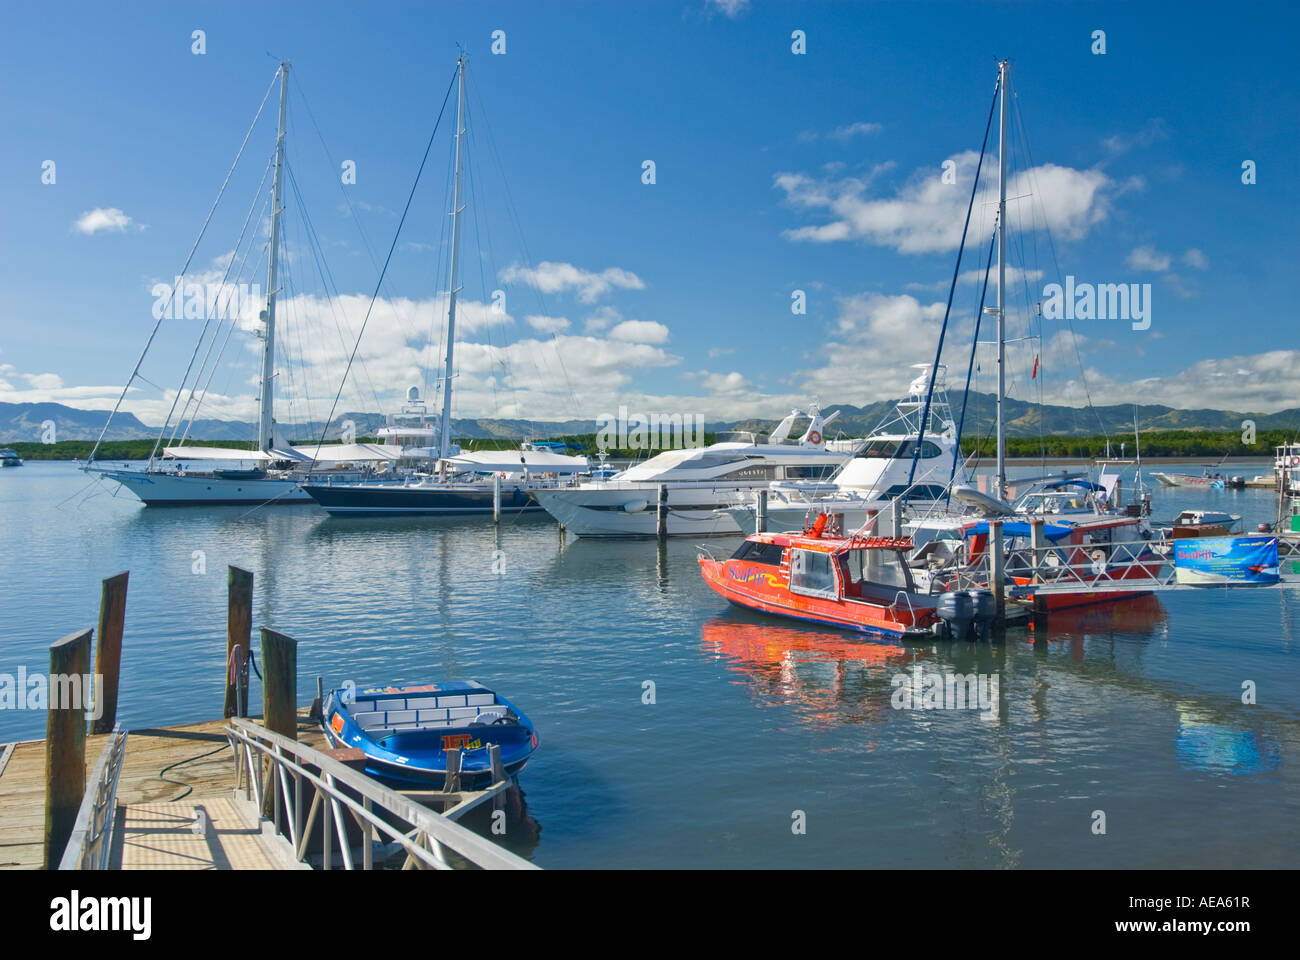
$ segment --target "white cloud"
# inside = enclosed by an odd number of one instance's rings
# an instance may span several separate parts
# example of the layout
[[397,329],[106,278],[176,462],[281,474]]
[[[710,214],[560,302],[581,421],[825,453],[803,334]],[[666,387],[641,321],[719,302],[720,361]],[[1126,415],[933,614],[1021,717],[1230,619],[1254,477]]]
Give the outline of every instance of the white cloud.
[[646,285],[636,274],[618,267],[611,267],[597,273],[581,269],[572,264],[543,261],[534,268],[513,265],[501,271],[501,280],[506,283],[521,282],[532,286],[546,294],[552,294],[574,290],[580,302],[591,303],[615,288],[642,290]]
[[567,318],[538,315],[525,316],[525,321],[536,330],[546,333],[555,333],[569,328],[570,324]]
[[882,129],[882,125],[876,122],[859,121],[848,124],[842,125],[824,133],[813,130],[806,130],[801,132],[797,138],[802,142],[813,142],[819,140],[833,140],[841,142],[847,142],[855,137],[878,133]]
[[74,223],[72,229],[86,235],[91,235],[102,230],[115,230],[123,233],[132,222],[132,218],[126,215],[120,208],[97,208],[83,213]]
[[1134,134],[1116,134],[1106,138],[1102,142],[1104,147],[1112,153],[1117,154],[1125,153],[1136,147],[1145,148],[1159,141],[1167,139],[1169,135],[1167,125],[1162,118],[1153,118]]
[[[796,241],[825,242],[854,239],[910,253],[948,252],[958,246],[979,154],[967,151],[948,157],[955,165],[956,183],[943,183],[941,164],[917,170],[892,196],[872,195],[871,177],[813,178],[797,173],[779,173],[773,185],[785,193],[787,201],[797,209],[810,212],[825,211],[833,218],[828,222],[784,231],[786,238]],[[1108,216],[1114,182],[1098,169],[1080,170],[1048,163],[1012,176],[1008,184],[1008,196],[1020,198],[1032,193],[1056,236],[1075,241]],[[976,210],[996,201],[996,162],[985,162]]]
[[1135,270],[1159,272],[1164,272],[1168,270],[1171,264],[1171,255],[1159,252],[1149,245],[1143,245],[1132,250],[1126,259],[1127,266]]
[[719,10],[726,16],[731,19],[736,19],[742,13],[748,9],[750,4],[750,0],[707,0],[709,5]]
[[669,337],[669,329],[664,325],[653,321],[627,320],[616,325],[609,331],[608,336],[612,339],[626,342],[649,343],[666,343]]
[[1183,254],[1182,261],[1187,266],[1197,270],[1206,270],[1209,266],[1209,261],[1205,254],[1198,248],[1190,248]]

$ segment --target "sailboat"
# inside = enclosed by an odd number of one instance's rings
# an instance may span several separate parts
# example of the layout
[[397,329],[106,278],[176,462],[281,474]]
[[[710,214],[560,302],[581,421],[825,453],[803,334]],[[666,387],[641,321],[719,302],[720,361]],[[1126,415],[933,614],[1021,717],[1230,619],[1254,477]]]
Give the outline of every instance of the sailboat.
[[[1050,493],[1035,492],[1013,505],[1007,480],[1005,419],[1007,132],[1008,61],[1000,61],[995,95],[1000,101],[997,249],[997,306],[984,309],[997,320],[997,428],[996,471],[989,493],[954,484],[953,497],[972,506],[969,514],[940,517],[938,527],[949,526],[962,545],[953,551],[937,541],[920,545],[912,538],[918,522],[903,520],[906,497],[893,497],[889,512],[870,513],[863,525],[849,532],[840,518],[822,510],[803,530],[786,534],[759,532],[748,537],[731,557],[719,560],[703,550],[697,558],[705,584],[732,603],[765,613],[828,624],[843,628],[910,637],[943,630],[969,636],[972,623],[990,621],[1002,599],[990,591],[1029,589],[1044,575],[1039,562],[1070,575],[1065,589],[1044,597],[1047,608],[1058,609],[1142,595],[1164,565],[1164,559],[1139,540],[1136,546],[1121,541],[1125,531],[1137,535],[1146,518],[1136,511],[1099,510],[1096,492],[1106,488],[1074,476],[1046,482]],[[941,336],[912,450],[912,481],[926,435],[933,396],[940,374]],[[1015,562],[1018,540],[1032,541],[1042,534],[1050,545],[1022,571]],[[996,584],[988,556],[994,545],[989,519],[1002,523],[997,536],[1007,536],[998,563],[1006,580]],[[973,210],[978,183],[978,173],[970,196]]]
[[354,481],[310,474],[300,488],[332,515],[468,514],[540,510],[532,495],[536,489],[558,485],[589,469],[587,458],[563,455],[544,445],[530,444],[511,450],[466,452],[451,441],[452,386],[459,283],[461,226],[463,210],[466,120],[465,55],[457,59],[457,120],[453,190],[449,300],[441,411],[436,429],[437,451],[427,470],[414,470],[392,479]]
[[370,444],[342,444],[303,449],[294,448],[275,419],[275,361],[277,297],[280,289],[279,267],[289,63],[283,60],[278,66],[279,106],[271,202],[271,217],[265,305],[259,316],[263,324],[257,450],[185,444],[167,445],[158,457],[165,425],[145,466],[115,468],[97,463],[95,457],[112,420],[136,378],[166,313],[160,314],[142,354],[82,469],[116,481],[149,506],[304,504],[311,498],[297,486],[304,466],[320,458],[331,464],[393,460],[395,452]]

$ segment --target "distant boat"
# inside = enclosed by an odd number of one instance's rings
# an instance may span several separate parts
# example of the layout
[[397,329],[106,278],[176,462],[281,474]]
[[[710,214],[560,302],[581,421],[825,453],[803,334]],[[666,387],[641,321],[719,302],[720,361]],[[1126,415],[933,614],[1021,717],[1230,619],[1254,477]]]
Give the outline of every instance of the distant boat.
[[15,467],[22,466],[23,462],[16,452],[10,448],[0,449],[0,467]]
[[402,784],[442,784],[447,770],[447,751],[459,750],[461,784],[470,789],[490,786],[493,778],[488,747],[498,745],[505,774],[512,778],[520,773],[539,744],[536,729],[527,716],[511,702],[480,683],[469,681],[363,689],[354,693],[345,687],[328,692],[322,706],[322,722],[326,737],[334,747],[360,748],[366,757],[366,772],[379,779]]
[[1217,474],[1212,475],[1207,472],[1201,475],[1197,475],[1163,472],[1153,472],[1153,476],[1166,486],[1173,487],[1212,489],[1226,489],[1229,479]]
[[728,511],[739,497],[767,487],[774,480],[825,481],[850,458],[849,450],[827,450],[822,430],[837,414],[822,417],[815,404],[810,408],[808,428],[798,440],[789,439],[791,427],[802,411],[792,411],[769,436],[751,433],[717,434],[715,443],[705,447],[667,450],[606,480],[588,481],[575,486],[534,490],[534,498],[573,535],[583,537],[634,538],[658,535],[657,507],[660,486],[667,496],[666,535],[736,535],[743,528]]

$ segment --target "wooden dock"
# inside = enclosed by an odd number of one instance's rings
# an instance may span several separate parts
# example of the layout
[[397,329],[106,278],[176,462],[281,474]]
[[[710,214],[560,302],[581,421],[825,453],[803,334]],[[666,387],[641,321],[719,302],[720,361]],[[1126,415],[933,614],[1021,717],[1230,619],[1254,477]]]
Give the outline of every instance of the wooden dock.
[[[183,726],[130,731],[117,793],[119,839],[124,817],[129,832],[135,815],[150,816],[157,807],[174,805],[176,811],[189,811],[196,805],[231,801],[234,781],[234,757],[224,730],[225,720],[216,720]],[[13,743],[9,761],[0,772],[0,869],[42,869],[43,863],[45,816],[46,761],[44,740]],[[317,749],[328,750],[319,726],[308,721],[305,709],[299,715],[298,740]],[[87,736],[87,777],[107,742],[108,734]],[[118,859],[123,869],[140,864],[129,859]],[[115,839],[115,857],[139,851],[119,850]],[[193,869],[178,860],[173,865],[179,868]],[[146,868],[160,868],[162,863],[148,863]],[[231,865],[241,861],[237,855],[230,860]]]
[[[469,810],[489,800],[499,809],[512,785],[501,764],[499,747],[489,747],[495,782],[483,790],[460,790],[460,752],[448,751],[448,775],[443,790],[396,791],[365,775],[362,751],[330,749],[319,722],[319,702],[304,710],[296,706],[296,641],[266,628],[260,630],[264,719],[243,719],[251,654],[252,574],[231,567],[224,718],[194,724],[123,732],[114,726],[127,578],[125,573],[105,580],[95,670],[104,679],[94,696],[103,709],[88,731],[87,702],[49,704],[46,739],[0,745],[0,869],[246,869],[375,868],[400,862],[402,869],[452,868],[527,869],[533,865],[454,821]],[[88,672],[94,630],[83,630],[50,646],[51,675],[80,677]]]

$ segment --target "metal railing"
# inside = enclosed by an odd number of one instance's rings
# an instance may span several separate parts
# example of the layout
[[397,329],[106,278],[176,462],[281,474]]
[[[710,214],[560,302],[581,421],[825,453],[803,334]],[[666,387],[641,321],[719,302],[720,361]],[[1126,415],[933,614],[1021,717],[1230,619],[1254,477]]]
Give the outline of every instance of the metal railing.
[[[230,718],[225,731],[235,753],[238,787],[247,783],[248,795],[260,812],[269,810],[277,834],[286,834],[295,863],[305,862],[312,833],[318,819],[322,820],[322,867],[333,869],[335,841],[344,869],[373,869],[376,834],[400,845],[406,854],[402,869],[452,869],[448,851],[483,869],[539,869],[534,865],[485,838],[321,752],[244,719]],[[346,829],[348,815],[361,830],[361,864],[356,863]],[[402,822],[396,825],[384,817],[385,813]],[[310,790],[310,804],[305,803],[304,789]]]
[[[1168,541],[1139,539],[1132,541],[1100,542],[1090,544],[1018,545],[1007,551],[1004,569],[1008,595],[1033,594],[1142,591],[1170,586],[1176,582],[1174,566],[1166,557]],[[986,549],[973,558],[968,555],[968,544],[963,542],[948,561],[932,573],[933,591],[952,590],[989,589],[992,577],[990,552]]]
[[88,786],[59,866],[59,870],[106,870],[111,850],[115,820],[117,786],[125,754],[125,745],[128,734],[117,725],[112,732],[89,779]]

